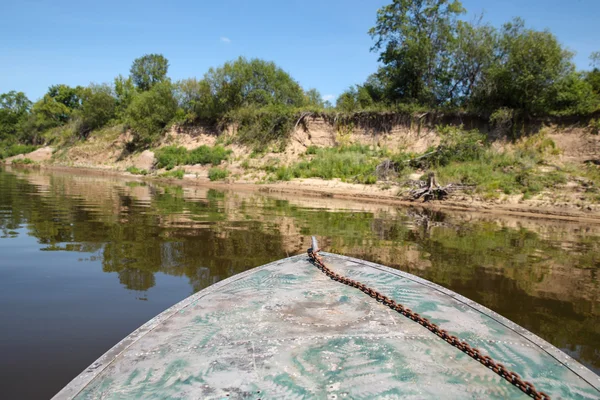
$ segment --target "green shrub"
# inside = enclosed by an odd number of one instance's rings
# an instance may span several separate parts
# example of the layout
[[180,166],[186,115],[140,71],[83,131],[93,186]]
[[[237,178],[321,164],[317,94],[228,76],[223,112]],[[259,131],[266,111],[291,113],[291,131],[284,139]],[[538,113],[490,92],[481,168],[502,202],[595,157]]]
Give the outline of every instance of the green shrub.
[[225,169],[217,167],[214,167],[209,170],[208,175],[208,176],[211,182],[212,181],[223,180],[229,176],[229,171]]
[[218,145],[213,147],[203,145],[190,151],[181,146],[169,146],[158,149],[155,153],[158,168],[165,168],[168,170],[180,165],[191,165],[198,164],[205,165],[207,164],[218,165],[229,156],[232,150],[228,150],[223,147]]
[[183,179],[185,172],[183,169],[176,169],[178,170],[173,170],[167,171],[161,174],[160,177],[168,178],[172,178]]
[[29,153],[37,149],[37,146],[20,144],[4,144],[0,143],[0,159],[11,157],[16,155]]
[[445,166],[452,162],[461,162],[477,160],[482,156],[487,146],[486,136],[475,130],[469,131],[463,131],[462,129],[453,127],[438,128],[441,136],[441,141],[434,154],[425,159],[428,163],[439,166]]
[[226,159],[231,154],[231,150],[227,150],[223,147],[218,145],[213,147],[212,148],[204,145],[190,151],[187,158],[186,163],[191,165],[196,164],[211,164],[216,166]]
[[128,172],[135,175],[147,175],[148,173],[148,171],[144,169],[140,169],[134,166],[131,166],[126,169],[127,173]]
[[239,142],[253,146],[259,149],[263,149],[269,144],[276,141],[284,141],[288,139],[291,132],[297,119],[297,113],[293,108],[283,105],[271,105],[262,108],[246,107],[229,112],[226,117],[227,122],[232,123],[237,125],[237,138]]
[[16,159],[11,162],[14,164],[19,164],[26,165],[35,164],[35,161],[32,160],[28,158],[25,158],[21,159]]
[[318,147],[314,145],[312,145],[307,147],[305,154],[309,155],[313,155],[317,153]]

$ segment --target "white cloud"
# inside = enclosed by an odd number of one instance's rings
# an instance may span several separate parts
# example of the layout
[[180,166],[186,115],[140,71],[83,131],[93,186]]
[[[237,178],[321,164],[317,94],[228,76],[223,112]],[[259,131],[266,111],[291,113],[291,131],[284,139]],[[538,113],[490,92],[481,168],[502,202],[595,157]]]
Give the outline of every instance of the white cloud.
[[328,95],[323,95],[322,97],[324,101],[331,101],[335,99],[336,97],[336,95],[330,94],[326,94]]
[[220,37],[220,41],[224,43],[229,44],[231,43],[231,39],[230,39],[227,37]]

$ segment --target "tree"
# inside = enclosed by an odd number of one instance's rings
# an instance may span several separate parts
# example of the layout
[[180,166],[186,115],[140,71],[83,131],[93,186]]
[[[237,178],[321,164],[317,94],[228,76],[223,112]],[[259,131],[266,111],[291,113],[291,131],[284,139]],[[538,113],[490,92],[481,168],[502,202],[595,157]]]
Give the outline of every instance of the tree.
[[180,80],[174,86],[174,95],[177,101],[181,114],[181,120],[187,123],[191,123],[199,119],[202,119],[202,109],[206,107],[210,108],[210,105],[205,105],[203,102],[209,99],[211,95],[209,86],[207,82],[202,80],[200,81],[195,78]]
[[590,56],[590,65],[593,69],[586,73],[585,80],[591,85],[592,89],[596,96],[600,96],[600,52],[593,52]]
[[78,109],[81,107],[81,94],[83,90],[82,86],[78,86],[74,88],[63,84],[50,86],[48,90],[47,95],[59,103],[64,104],[67,108],[71,110]]
[[449,66],[452,84],[445,96],[447,103],[452,106],[469,106],[474,92],[482,80],[483,73],[494,63],[498,42],[498,35],[496,29],[488,25],[481,25],[481,18],[474,24],[463,21],[458,21],[456,28],[455,42],[453,44],[451,61]]
[[130,70],[130,77],[137,88],[142,91],[149,91],[155,84],[165,81],[169,65],[168,61],[162,54],[148,54],[134,60]]
[[368,32],[376,41],[372,51],[381,51],[379,61],[384,64],[378,74],[380,79],[386,83],[387,96],[391,101],[414,102],[431,105],[436,105],[444,100],[444,96],[452,82],[448,74],[450,61],[451,47],[455,39],[454,34],[457,22],[457,16],[465,12],[459,0],[394,0],[392,4],[385,6],[378,10],[376,25]]
[[537,31],[525,28],[523,20],[517,18],[513,21],[504,25],[496,51],[495,60],[487,69],[483,71],[482,83],[479,88],[478,100],[483,107],[491,110],[503,107],[519,110],[526,116],[543,114],[552,110],[554,102],[552,96],[556,94],[555,85],[561,82],[574,72],[574,66],[571,61],[572,53],[563,48],[554,35],[548,31]]
[[305,101],[308,106],[310,106],[320,108],[324,108],[324,102],[322,96],[318,90],[314,88],[310,89],[305,92],[306,99]]
[[30,110],[32,103],[23,92],[9,91],[11,92],[0,94],[0,141],[8,139],[16,139],[16,136],[19,123],[26,117]]
[[114,84],[116,99],[116,112],[118,117],[122,119],[125,118],[125,114],[127,109],[131,103],[133,99],[136,94],[136,89],[131,78],[132,77],[126,78],[120,75],[114,79]]
[[341,94],[336,101],[336,108],[341,111],[348,112],[352,112],[358,110],[357,97],[357,91],[355,86],[352,86]]
[[211,99],[204,99],[201,114],[210,116],[214,119],[230,111],[243,107],[263,107],[269,105],[301,106],[305,104],[304,92],[298,83],[291,78],[291,76],[273,63],[258,59],[247,60],[241,57],[234,61],[226,63],[221,67],[215,69],[211,68],[205,76],[204,80],[208,86]]
[[82,107],[80,112],[81,122],[81,129],[80,133],[85,137],[91,130],[99,128],[103,126],[113,118],[115,117],[116,107],[116,100],[113,94],[112,88],[106,84],[102,85],[95,85],[93,84],[83,90],[81,95],[82,99]]
[[136,145],[146,146],[152,143],[163,131],[166,126],[171,122],[175,115],[177,110],[177,101],[173,94],[173,89],[171,81],[167,80],[156,84],[148,91],[142,93],[134,97],[127,111],[126,120],[134,132]]

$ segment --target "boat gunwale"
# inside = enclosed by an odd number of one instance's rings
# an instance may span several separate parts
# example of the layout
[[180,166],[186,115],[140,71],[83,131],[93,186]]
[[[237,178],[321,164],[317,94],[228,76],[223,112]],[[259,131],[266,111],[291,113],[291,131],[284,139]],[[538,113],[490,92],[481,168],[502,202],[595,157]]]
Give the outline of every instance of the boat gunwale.
[[[143,337],[161,325],[178,312],[186,308],[193,303],[229,284],[245,278],[261,270],[301,258],[309,259],[307,255],[303,253],[256,267],[232,276],[207,287],[191,295],[163,311],[142,325],[112,347],[86,368],[54,396],[52,400],[72,399],[82,392],[91,382],[113,363],[130,347]],[[410,280],[442,293],[488,317],[523,337],[526,340],[534,344],[595,389],[600,393],[600,377],[563,351],[521,326],[490,309],[466,297],[435,283],[403,271],[372,262],[352,257],[321,251],[320,254],[326,257],[333,257],[363,265]],[[573,367],[579,368],[577,372]]]

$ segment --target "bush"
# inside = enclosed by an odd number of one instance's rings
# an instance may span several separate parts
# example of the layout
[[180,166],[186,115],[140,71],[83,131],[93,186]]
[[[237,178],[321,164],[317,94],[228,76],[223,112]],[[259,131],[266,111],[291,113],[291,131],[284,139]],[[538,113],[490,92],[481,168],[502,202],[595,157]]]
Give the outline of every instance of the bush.
[[185,172],[183,169],[176,169],[178,170],[173,170],[165,172],[160,175],[160,177],[168,178],[172,178],[183,179]]
[[135,135],[134,141],[137,146],[148,146],[158,138],[162,133],[167,125],[171,122],[175,115],[177,110],[177,102],[173,94],[171,82],[166,81],[164,82],[156,83],[151,89],[135,96],[127,110],[126,120],[128,124],[132,129]]
[[218,167],[214,167],[209,170],[208,175],[208,176],[211,182],[212,181],[223,180],[229,176],[229,171]]
[[16,155],[29,153],[37,149],[37,146],[20,144],[2,145],[0,142],[0,159],[11,157]]
[[242,143],[255,146],[257,148],[263,148],[270,143],[277,141],[284,141],[289,137],[292,130],[297,119],[297,115],[294,109],[281,105],[274,105],[258,109],[250,107],[239,109],[228,114],[226,118],[228,122],[236,124],[238,132],[237,138]]
[[35,161],[32,160],[28,158],[24,158],[20,159],[16,159],[11,162],[14,164],[21,164],[26,165],[35,164]]
[[420,168],[425,169],[434,166],[445,166],[453,162],[463,162],[476,160],[480,158],[483,154],[488,145],[485,135],[481,134],[477,130],[467,131],[463,131],[462,129],[448,126],[449,127],[437,127],[441,137],[441,141],[437,148],[433,149],[428,149],[426,153],[433,153],[428,156],[411,162],[410,165],[415,168]]
[[148,173],[148,171],[144,169],[140,169],[134,166],[131,166],[127,168],[126,171],[134,175],[147,175]]
[[218,145],[213,147],[203,145],[190,151],[181,146],[169,146],[158,149],[155,153],[158,168],[165,168],[169,170],[180,165],[191,165],[198,164],[205,165],[207,164],[218,165],[229,156],[232,150],[228,150],[223,147]]

